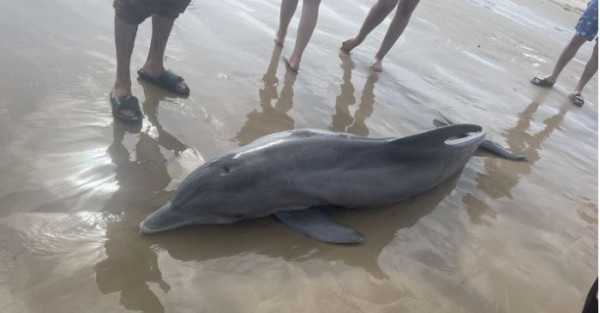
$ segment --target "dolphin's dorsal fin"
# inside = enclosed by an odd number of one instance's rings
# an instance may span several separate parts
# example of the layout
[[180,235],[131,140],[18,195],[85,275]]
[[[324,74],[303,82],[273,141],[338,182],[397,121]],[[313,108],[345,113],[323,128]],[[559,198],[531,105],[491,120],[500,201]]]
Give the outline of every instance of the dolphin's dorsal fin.
[[392,140],[392,143],[405,144],[409,144],[414,142],[420,145],[431,145],[433,146],[443,144],[449,139],[454,137],[466,135],[468,133],[481,132],[482,128],[480,126],[471,124],[457,124],[437,128],[426,132],[410,136]]
[[360,233],[353,229],[342,226],[334,222],[328,217],[318,208],[307,208],[302,210],[288,211],[280,211],[274,214],[282,223],[294,230],[304,234],[310,237],[326,243],[351,244],[360,243],[365,239]]

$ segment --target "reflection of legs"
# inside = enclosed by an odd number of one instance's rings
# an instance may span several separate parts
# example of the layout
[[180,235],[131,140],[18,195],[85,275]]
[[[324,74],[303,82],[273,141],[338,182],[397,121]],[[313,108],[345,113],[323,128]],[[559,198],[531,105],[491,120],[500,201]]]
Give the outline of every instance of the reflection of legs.
[[418,4],[420,0],[401,0],[398,5],[395,15],[390,25],[379,50],[376,54],[372,66],[373,70],[380,72],[382,68],[381,63],[384,57],[389,51],[401,35],[405,29],[414,10]]
[[[113,89],[112,94],[117,97],[131,95],[130,63],[138,26],[134,24],[129,24],[115,14],[115,39],[117,63],[117,74],[115,83]],[[133,110],[125,109],[121,109],[121,114],[131,117],[135,116],[135,112]]]
[[298,29],[297,37],[294,49],[290,57],[285,59],[289,66],[293,71],[297,71],[304,51],[312,35],[316,25],[319,10],[320,0],[303,0],[303,6],[302,13]]
[[[294,89],[294,84],[296,80],[296,76],[289,72],[285,74],[283,87],[282,87],[279,99],[275,102],[275,110],[279,112],[284,114],[286,119],[292,120],[289,118],[285,115],[288,111],[292,109],[293,105]],[[293,119],[292,121],[292,127],[293,125]]]
[[598,66],[598,44],[597,41],[593,50],[593,53],[585,68],[583,73],[574,91],[575,94],[580,94],[582,90],[589,81],[593,75],[597,72]]
[[273,99],[277,99],[278,95],[277,89],[278,83],[278,79],[276,75],[277,67],[280,59],[281,53],[281,49],[274,47],[273,51],[269,65],[267,70],[263,77],[264,87],[263,89],[259,89],[259,97],[261,101],[261,106],[270,106],[270,101]]
[[361,44],[369,33],[378,25],[382,22],[387,15],[391,12],[398,2],[398,0],[379,0],[370,10],[358,34],[355,36],[343,42],[341,49],[346,52],[349,52],[357,46]]
[[372,115],[373,111],[373,106],[375,101],[374,90],[374,86],[377,79],[377,74],[371,74],[368,78],[364,86],[364,87],[359,108],[354,115],[354,123],[348,128],[348,132],[354,134],[362,136],[368,136],[369,130],[365,123],[366,119]]
[[349,106],[354,104],[356,100],[354,96],[355,89],[352,83],[352,69],[355,67],[352,61],[347,54],[338,54],[342,62],[341,67],[343,70],[343,81],[340,87],[341,91],[340,95],[336,98],[335,113],[332,117],[332,123],[330,129],[337,132],[347,132],[346,128],[351,125],[354,120],[349,110]]
[[282,0],[280,14],[279,27],[276,36],[274,40],[277,45],[282,46],[285,40],[286,35],[288,27],[292,17],[294,14],[298,4],[298,0]]
[[[164,64],[164,56],[167,43],[170,34],[173,26],[174,20],[173,18],[169,18],[156,14],[152,15],[152,38],[148,56],[146,62],[143,67],[144,72],[152,77],[157,78],[161,76],[165,71]],[[180,92],[184,92],[187,90],[187,86],[185,82],[181,81],[177,87]]]
[[175,156],[179,156],[184,151],[188,148],[188,147],[171,134],[165,130],[159,122],[158,117],[158,110],[160,101],[164,99],[164,94],[155,88],[149,87],[148,84],[142,82],[141,85],[144,92],[144,100],[142,104],[150,125],[155,127],[158,134],[158,145],[173,152]]
[[546,80],[550,83],[555,83],[559,75],[569,61],[574,57],[576,53],[579,49],[586,41],[585,37],[579,35],[575,35],[564,49],[559,58],[551,74],[546,76]]
[[[98,262],[94,267],[98,289],[104,294],[111,294],[119,291],[121,295],[120,304],[127,309],[141,311],[145,313],[165,311],[154,290],[149,287],[149,283],[156,283],[166,294],[171,288],[163,279],[157,260],[157,255],[151,248],[150,244],[147,240],[143,240],[132,231],[140,221],[140,212],[136,208],[147,208],[150,200],[156,197],[156,192],[164,190],[170,180],[166,167],[166,162],[155,139],[145,133],[141,133],[135,148],[135,158],[131,159],[130,152],[123,144],[126,129],[120,124],[115,124],[113,131],[114,140],[107,151],[115,167],[115,179],[119,188],[106,204],[103,210],[108,213],[118,213],[119,218],[107,220],[106,231],[106,240],[104,244],[106,258]],[[127,211],[122,211],[122,207],[128,207]]]

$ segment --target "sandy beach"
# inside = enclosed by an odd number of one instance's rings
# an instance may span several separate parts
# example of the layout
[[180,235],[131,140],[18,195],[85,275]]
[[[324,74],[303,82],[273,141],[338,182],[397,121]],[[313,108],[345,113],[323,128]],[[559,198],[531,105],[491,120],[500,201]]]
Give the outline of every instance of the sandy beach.
[[[113,119],[108,98],[115,78],[114,11],[109,0],[0,1],[0,63],[3,75],[0,85],[0,312],[420,312],[579,312],[589,289],[598,274],[598,81],[595,75],[583,91],[584,107],[573,106],[567,97],[576,84],[593,49],[593,42],[585,43],[551,90],[530,85],[532,76],[547,74],[571,37],[586,2],[581,0],[422,0],[406,30],[384,61],[382,74],[368,68],[390,22],[388,18],[351,54],[340,53],[341,42],[357,32],[373,0],[322,1],[317,27],[305,53],[298,76],[287,72],[281,56],[291,54],[301,9],[296,12],[283,49],[274,45],[280,0],[195,0],[176,21],[167,49],[166,65],[184,76],[192,91],[186,100],[134,79],[133,92],[139,99],[145,117],[141,127],[126,126]],[[328,212],[336,221],[359,230],[367,239],[362,245],[344,246],[323,244],[290,230],[270,217],[223,226],[191,227],[155,236],[140,236],[138,226],[145,217],[168,201],[183,178],[204,162],[265,135],[289,129],[314,128],[374,137],[402,137],[430,129],[440,113],[455,121],[481,124],[490,138],[529,159],[517,164],[481,152],[471,159],[460,175],[420,196],[391,207],[374,210],[339,210]],[[148,20],[139,27],[132,63],[132,74],[144,63],[150,43],[151,24]]]

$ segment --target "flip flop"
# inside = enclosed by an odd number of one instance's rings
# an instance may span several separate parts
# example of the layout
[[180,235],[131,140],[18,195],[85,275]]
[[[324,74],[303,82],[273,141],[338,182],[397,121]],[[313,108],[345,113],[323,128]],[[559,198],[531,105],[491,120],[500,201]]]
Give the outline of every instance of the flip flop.
[[[111,91],[110,98],[112,109],[112,113],[114,117],[126,123],[138,123],[142,121],[142,115],[138,100],[135,96],[118,96],[120,97],[113,96]],[[132,116],[125,115],[120,111],[124,109],[132,110],[136,113]]]
[[535,77],[529,81],[534,85],[541,87],[545,87],[549,88],[553,87],[554,83],[552,83],[545,78]]
[[182,77],[173,72],[169,70],[165,70],[163,74],[157,78],[155,78],[146,73],[143,69],[137,71],[139,77],[144,80],[162,87],[167,90],[174,93],[185,97],[189,96],[190,90],[186,85],[185,91],[181,91],[178,87],[180,83],[184,81]]
[[571,93],[570,95],[569,93],[569,98],[574,105],[581,107],[585,102],[585,101],[581,94],[579,93]]

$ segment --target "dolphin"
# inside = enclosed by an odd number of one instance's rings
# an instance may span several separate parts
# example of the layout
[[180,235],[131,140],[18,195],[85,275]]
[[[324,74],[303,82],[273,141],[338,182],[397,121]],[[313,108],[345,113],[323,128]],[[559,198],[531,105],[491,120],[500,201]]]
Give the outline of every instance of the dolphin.
[[[293,130],[273,134],[260,138],[248,145],[232,151],[201,166],[190,174],[178,188],[172,200],[148,216],[140,225],[141,234],[154,234],[188,225],[207,224],[226,224],[243,220],[273,215],[290,228],[322,242],[349,244],[362,242],[365,238],[356,230],[337,224],[321,211],[323,207],[367,208],[380,207],[397,203],[433,188],[460,171],[485,140],[486,134],[480,126],[468,124],[455,124],[441,127],[415,135],[399,138],[367,138],[349,134],[317,130]],[[496,145],[492,152],[504,157],[512,155]]]

